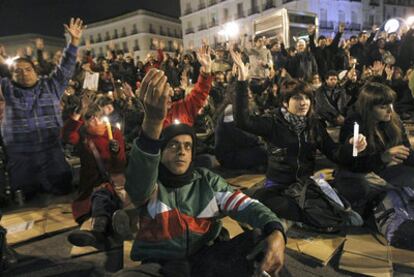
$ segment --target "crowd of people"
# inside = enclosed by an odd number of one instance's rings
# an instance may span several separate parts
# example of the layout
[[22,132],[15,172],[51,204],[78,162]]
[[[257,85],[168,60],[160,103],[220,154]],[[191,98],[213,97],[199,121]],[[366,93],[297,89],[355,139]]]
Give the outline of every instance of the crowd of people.
[[[139,228],[131,254],[132,259],[143,262],[140,267],[119,271],[118,276],[250,276],[254,272],[275,273],[282,267],[288,220],[320,232],[334,232],[350,226],[360,226],[373,217],[374,227],[393,246],[414,250],[414,204],[414,153],[403,122],[414,121],[414,28],[393,33],[379,32],[375,25],[370,32],[364,31],[357,36],[344,37],[344,25],[340,24],[334,37],[316,36],[315,26],[309,26],[307,39],[301,39],[287,49],[281,37],[274,38],[241,36],[240,39],[213,46],[204,41],[199,49],[186,49],[174,44],[175,52],[165,52],[165,42],[152,39],[156,54],[149,54],[144,60],[110,46],[105,56],[95,56],[89,50],[78,51],[84,26],[82,20],[73,18],[65,28],[70,37],[67,48],[52,55],[45,52],[42,39],[35,40],[36,51],[27,51],[8,65],[6,49],[0,45],[0,106],[1,140],[6,166],[0,180],[4,184],[8,183],[12,194],[23,194],[28,202],[39,191],[59,195],[73,193],[72,171],[67,162],[68,155],[80,157],[80,179],[72,206],[74,218],[79,224],[92,217],[92,230],[75,230],[67,237],[73,245],[103,248],[109,235],[128,232],[128,216],[116,212],[132,204],[138,211]],[[262,187],[246,194],[233,189],[214,170],[218,168],[265,172],[266,180]],[[254,228],[230,240],[218,219],[227,215]],[[334,182],[328,183],[323,176],[314,176],[317,158],[322,153],[335,165]],[[99,75],[95,90],[86,85],[92,74]],[[339,129],[339,138],[333,138],[328,130]],[[112,220],[114,213],[124,218],[123,222]],[[359,125],[359,132],[354,136],[355,123]]]

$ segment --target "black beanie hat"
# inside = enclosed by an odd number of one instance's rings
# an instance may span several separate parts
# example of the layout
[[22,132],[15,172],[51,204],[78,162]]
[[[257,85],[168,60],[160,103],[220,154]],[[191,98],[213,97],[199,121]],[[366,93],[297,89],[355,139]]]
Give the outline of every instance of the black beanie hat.
[[162,141],[161,146],[161,150],[163,150],[171,139],[179,135],[189,135],[192,137],[193,143],[193,148],[192,150],[193,154],[195,153],[196,137],[195,133],[193,128],[188,125],[183,123],[178,123],[180,124],[172,124],[167,127],[162,131],[161,135]]

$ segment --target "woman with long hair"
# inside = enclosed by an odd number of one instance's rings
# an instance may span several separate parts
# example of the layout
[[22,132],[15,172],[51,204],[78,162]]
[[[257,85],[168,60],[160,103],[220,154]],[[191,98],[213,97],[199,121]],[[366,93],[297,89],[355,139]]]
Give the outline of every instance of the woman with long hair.
[[[365,85],[361,90],[354,107],[348,114],[340,133],[340,141],[344,142],[353,135],[353,127],[355,123],[359,124],[361,133],[365,135],[369,146],[355,158],[353,163],[340,167],[335,174],[335,178],[338,190],[351,204],[355,210],[365,217],[372,215],[373,209],[375,216],[387,213],[397,217],[392,211],[382,213],[380,209],[388,205],[390,209],[397,210],[393,205],[398,205],[395,200],[399,201],[399,194],[406,195],[399,188],[405,187],[409,189],[414,187],[414,154],[403,125],[398,115],[392,107],[396,99],[396,93],[388,86],[373,82]],[[383,224],[383,218],[379,227],[380,219],[377,220],[377,226],[392,244],[399,246],[397,241],[393,243],[391,237],[395,238],[385,226],[395,221],[391,218]],[[399,191],[398,195],[390,196],[389,191]],[[414,221],[411,219],[410,228],[414,234]],[[410,212],[404,211],[404,216]],[[404,231],[402,237],[407,236]],[[414,214],[410,215],[414,220]]]
[[[261,136],[268,142],[268,165],[266,175],[265,188],[256,192],[255,197],[271,209],[282,218],[307,223],[303,212],[296,202],[286,196],[286,191],[299,182],[307,182],[314,173],[316,151],[319,150],[331,160],[338,163],[352,163],[352,148],[353,138],[342,145],[336,144],[331,138],[327,132],[323,122],[319,121],[314,114],[314,100],[312,88],[303,81],[291,81],[282,85],[281,97],[282,107],[278,109],[272,117],[262,117],[249,114],[247,107],[247,68],[242,61],[239,54],[229,49],[234,61],[238,67],[237,93],[234,107],[234,114],[236,126],[250,133]],[[366,146],[365,138],[360,136],[357,143],[359,151],[363,151]]]

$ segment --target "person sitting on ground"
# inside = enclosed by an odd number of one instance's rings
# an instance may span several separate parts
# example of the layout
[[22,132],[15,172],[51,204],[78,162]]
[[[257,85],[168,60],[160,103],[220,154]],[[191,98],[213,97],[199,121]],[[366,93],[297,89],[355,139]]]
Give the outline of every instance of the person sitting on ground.
[[[93,104],[88,107],[82,119],[80,113],[74,113],[71,118],[66,121],[62,132],[64,141],[78,147],[81,165],[80,174],[79,195],[72,205],[72,212],[76,221],[81,224],[90,217],[92,217],[92,230],[88,231],[78,230],[71,233],[68,238],[71,243],[77,246],[93,246],[99,248],[101,244],[105,241],[105,237],[110,233],[110,219],[114,211],[122,207],[122,202],[115,189],[124,185],[121,182],[115,183],[111,175],[123,173],[126,163],[124,139],[121,131],[117,128],[113,128],[111,131],[107,130],[107,125],[102,120],[103,112],[98,105]],[[113,133],[113,138],[109,138],[109,132]]]
[[315,96],[315,106],[316,112],[319,117],[327,122],[332,126],[339,126],[343,125],[345,117],[348,104],[351,98],[346,92],[345,89],[338,84],[338,79],[337,72],[333,71],[329,71],[326,75],[325,81],[323,85],[316,91]]
[[[326,130],[324,123],[318,120],[313,113],[313,93],[311,87],[302,81],[293,81],[284,85],[285,89],[281,92],[282,98],[282,107],[278,109],[272,117],[265,117],[250,115],[248,110],[247,97],[247,85],[248,73],[247,68],[242,61],[239,53],[231,51],[232,56],[239,69],[235,102],[233,106],[236,126],[250,133],[261,136],[268,142],[268,164],[264,188],[258,190],[254,196],[282,218],[307,224],[312,224],[306,220],[307,214],[301,209],[299,205],[288,193],[294,184],[307,182],[314,173],[316,150],[319,150],[334,162],[350,162],[352,158],[352,148],[353,138],[342,145],[335,144]],[[358,139],[358,152],[366,148],[365,138],[361,135]]]
[[60,141],[60,130],[62,125],[60,100],[70,79],[75,70],[77,47],[79,46],[84,26],[82,20],[72,18],[69,24],[64,26],[70,37],[70,42],[65,50],[60,64],[49,77],[38,77],[33,62],[25,58],[16,59],[12,68],[13,76],[12,81],[6,78],[0,79],[0,101],[5,103],[3,119],[1,123],[1,132],[9,159],[7,166],[13,191],[21,190],[26,197],[33,196],[36,192],[43,191],[56,194],[65,194],[71,190],[71,170],[64,157]]
[[[356,211],[366,217],[374,215],[377,220],[379,230],[393,246],[414,248],[412,240],[414,233],[414,208],[408,209],[404,205],[401,207],[395,206],[394,197],[389,200],[390,192],[396,188],[407,187],[414,189],[414,152],[410,143],[403,125],[399,117],[393,109],[393,104],[396,98],[396,93],[386,86],[379,83],[368,83],[362,88],[357,101],[355,105],[348,115],[340,133],[340,141],[345,142],[352,136],[355,122],[360,125],[360,132],[367,137],[368,145],[367,149],[354,158],[354,162],[346,166],[342,165],[336,172],[335,177],[336,186],[341,194],[346,197]],[[394,217],[400,210],[403,215],[409,216],[412,220],[404,220],[400,216]],[[381,209],[381,205],[386,207],[391,203],[390,209],[385,216]]]
[[126,175],[126,189],[132,202],[138,210],[140,215],[138,233],[131,252],[131,258],[142,262],[140,266],[122,270],[114,276],[252,276],[255,267],[245,258],[257,243],[253,241],[253,232],[247,232],[226,242],[216,240],[222,229],[218,219],[223,216],[229,215],[236,220],[248,223],[253,227],[262,230],[262,237],[265,242],[263,252],[258,271],[271,273],[279,271],[283,264],[285,243],[284,229],[278,217],[262,204],[239,191],[235,191],[219,176],[206,169],[193,167],[193,159],[196,137],[192,128],[185,124],[173,124],[163,130],[163,123],[167,115],[172,90],[161,72],[152,71],[144,78],[143,85],[146,89],[144,103],[146,113],[142,127],[142,133],[135,141],[131,150]]

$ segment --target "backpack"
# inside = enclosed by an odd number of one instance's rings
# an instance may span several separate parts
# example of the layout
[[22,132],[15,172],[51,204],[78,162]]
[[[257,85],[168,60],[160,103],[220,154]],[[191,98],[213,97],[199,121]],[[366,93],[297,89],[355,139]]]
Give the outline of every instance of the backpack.
[[361,217],[356,212],[352,211],[350,204],[345,198],[338,194],[336,192],[325,180],[314,178],[315,179],[307,178],[307,179],[299,181],[289,186],[283,193],[287,196],[293,198],[301,209],[305,218],[304,223],[321,231],[339,231],[343,226],[350,225],[350,215],[356,216],[356,222],[351,222],[355,225],[362,225],[363,222]]
[[379,204],[374,209],[374,214],[375,222],[380,233],[385,237],[389,244],[399,248],[403,248],[411,250],[414,250],[414,243],[412,238],[414,237],[414,190],[409,187],[404,187],[400,188],[395,188],[387,192],[385,196]]

